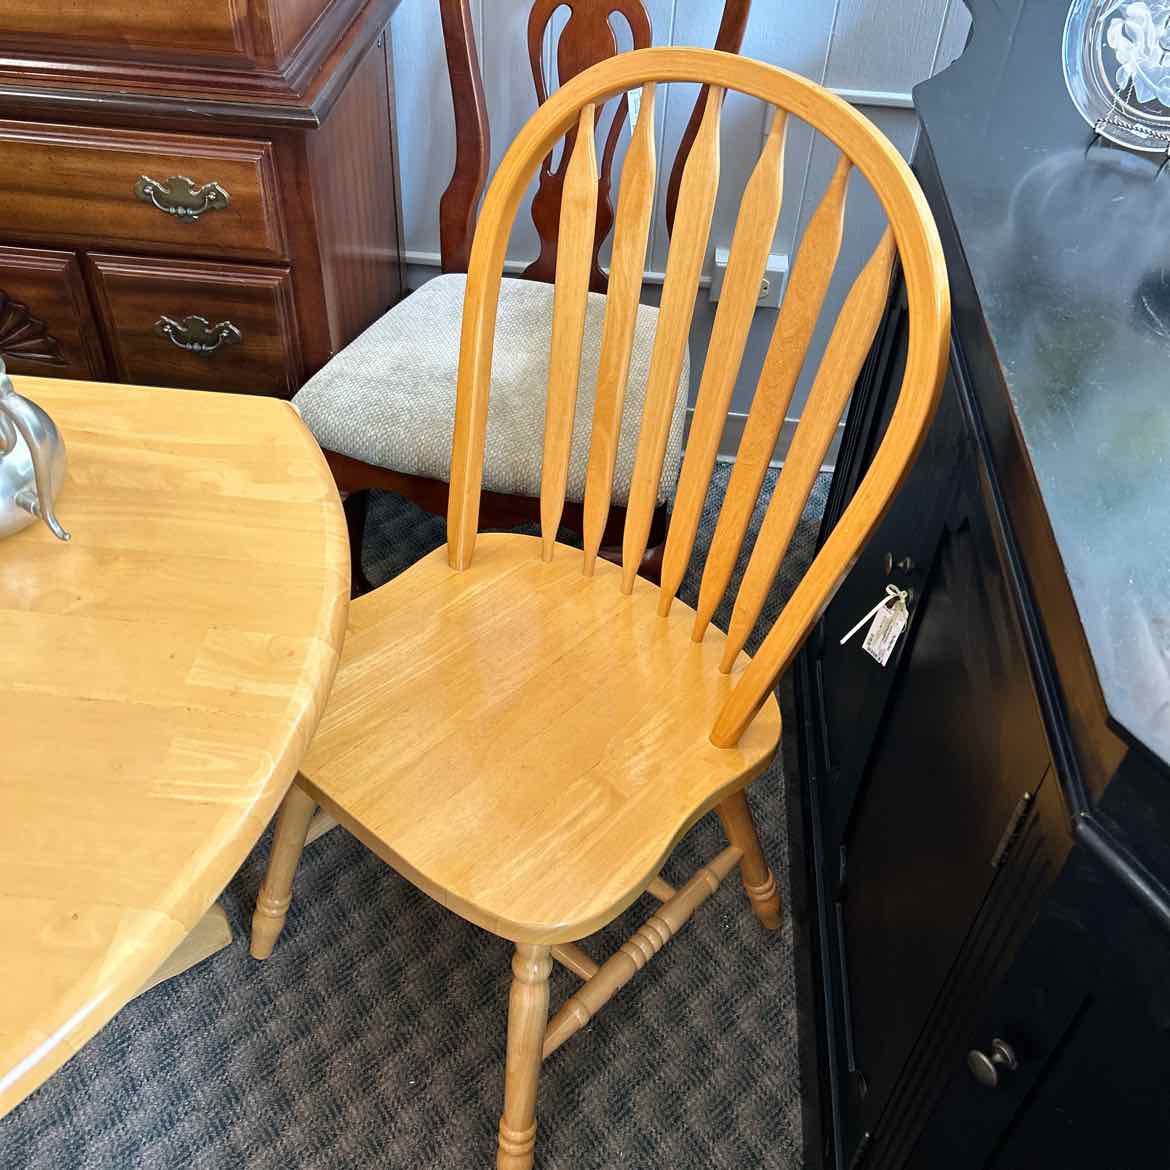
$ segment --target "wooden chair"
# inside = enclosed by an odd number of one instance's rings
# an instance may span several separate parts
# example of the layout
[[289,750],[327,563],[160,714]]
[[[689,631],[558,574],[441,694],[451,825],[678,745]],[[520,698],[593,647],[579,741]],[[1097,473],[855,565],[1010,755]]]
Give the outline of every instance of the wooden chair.
[[[452,179],[440,202],[441,277],[393,308],[306,384],[294,402],[322,444],[340,489],[346,493],[355,593],[368,588],[361,570],[361,545],[369,488],[395,491],[436,515],[446,514],[458,338],[464,282],[453,274],[466,272],[475,217],[488,172],[490,134],[468,0],[439,0],[455,121],[456,158]],[[539,520],[539,466],[524,457],[532,431],[540,432],[545,369],[523,359],[499,375],[498,397],[512,396],[489,437],[482,517],[486,527],[507,528]],[[551,151],[543,161],[531,212],[540,242],[540,252],[521,277],[542,284],[524,287],[515,279],[504,280],[501,325],[519,336],[547,330],[552,311],[551,283],[555,269],[562,186],[575,130],[571,127],[560,163],[554,168]],[[618,51],[610,19],[624,20],[636,49],[651,45],[651,23],[642,0],[570,0],[570,15],[556,44],[560,83]],[[608,282],[598,257],[614,221],[609,192],[615,153],[628,108],[624,94],[613,109],[601,162],[590,283],[593,293],[604,294]],[[654,576],[665,533],[667,506],[678,471],[689,372],[684,362],[651,531],[647,572]],[[566,0],[534,0],[528,23],[528,48],[537,102],[546,100],[550,85],[544,74],[542,49],[547,25]],[[645,380],[656,310],[647,305],[638,316],[630,392],[630,413],[636,410]],[[621,444],[605,546],[619,543],[634,452],[632,441]],[[725,0],[715,48],[736,52],[742,42],[751,0]],[[672,226],[680,176],[698,126],[704,95],[700,95],[680,144],[667,192],[667,224]],[[577,450],[572,459],[564,523],[581,532],[585,450]],[[586,363],[596,354],[603,303],[600,294],[591,306]]]
[[[252,954],[267,957],[286,917],[294,869],[317,804],[410,881],[465,919],[515,942],[498,1166],[532,1166],[537,1083],[542,1061],[584,1025],[674,934],[737,865],[754,911],[765,928],[780,924],[779,898],[743,792],[778,750],[781,716],[772,688],[840,583],[905,475],[935,408],[947,353],[950,299],[939,240],[921,192],[904,161],[871,122],[812,82],[764,64],[704,49],[651,49],[616,57],[582,73],[541,106],[509,149],[487,196],[472,250],[462,338],[447,546],[352,605],[349,633],[333,692],[305,764],[279,815],[271,858],[253,919]],[[566,177],[561,221],[541,495],[542,536],[477,533],[497,298],[510,226],[529,181],[555,139],[576,125],[579,132]],[[752,659],[744,651],[883,312],[896,253],[905,271],[910,323],[904,383],[885,437],[855,496]],[[840,147],[841,159],[801,244],[705,566],[696,611],[677,601],[779,211],[785,131],[790,114],[802,118]],[[770,131],[743,197],[666,545],[660,588],[636,576],[649,531],[673,394],[711,219],[719,171],[718,126],[724,90],[737,89],[775,106]],[[619,568],[597,557],[607,514],[615,421],[620,411],[656,177],[650,116],[657,82],[708,83],[700,128],[682,182]],[[558,544],[596,213],[594,114],[600,101],[641,85],[643,113],[623,171],[584,508],[585,552]],[[740,586],[726,635],[709,624],[731,574],[838,255],[851,166],[866,175],[891,223],[851,290],[833,330]],[[657,875],[672,846],[699,817],[715,808],[729,845],[677,891]],[[577,944],[648,891],[663,903],[617,953],[598,967]],[[548,1021],[550,968],[554,958],[582,977],[581,988]]]

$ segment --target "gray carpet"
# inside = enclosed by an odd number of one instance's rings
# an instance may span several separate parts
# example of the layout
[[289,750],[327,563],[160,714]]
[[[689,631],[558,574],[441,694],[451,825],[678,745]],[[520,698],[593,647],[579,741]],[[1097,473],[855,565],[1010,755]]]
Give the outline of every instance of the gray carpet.
[[[501,1096],[510,946],[446,913],[338,829],[308,848],[302,863],[287,927],[271,960],[259,964],[246,955],[247,923],[268,849],[263,840],[223,895],[237,940],[229,949],[128,1005],[97,1038],[0,1124],[0,1166],[7,1170],[126,1170],[130,1168],[300,1170],[464,1168],[492,1166]],[[737,881],[728,881],[675,941],[589,1027],[550,1059],[541,1078],[537,1164],[542,1170],[599,1170],[604,1167],[796,1170],[802,1162],[791,923],[773,935],[759,929]],[[391,495],[371,506],[366,570],[375,582],[397,573],[444,540],[444,525]],[[778,764],[750,789],[766,852],[787,893],[784,793]],[[768,608],[774,617],[810,555],[829,482],[820,476]],[[720,847],[718,823],[709,815],[687,836],[665,871],[679,879]],[[602,958],[650,912],[644,899],[586,948]],[[695,564],[703,560],[729,470],[720,466],[707,503]],[[554,1006],[576,982],[558,967],[553,976]],[[693,567],[681,595],[693,603],[699,577]]]

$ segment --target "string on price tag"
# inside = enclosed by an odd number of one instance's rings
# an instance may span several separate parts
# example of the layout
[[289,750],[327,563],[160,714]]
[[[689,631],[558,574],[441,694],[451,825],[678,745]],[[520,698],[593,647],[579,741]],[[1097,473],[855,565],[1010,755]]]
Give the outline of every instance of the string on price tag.
[[908,591],[887,584],[885,596],[853,627],[839,640],[842,645],[851,639],[868,622],[872,622],[862,644],[864,650],[882,666],[888,662],[897,641],[909,620]]

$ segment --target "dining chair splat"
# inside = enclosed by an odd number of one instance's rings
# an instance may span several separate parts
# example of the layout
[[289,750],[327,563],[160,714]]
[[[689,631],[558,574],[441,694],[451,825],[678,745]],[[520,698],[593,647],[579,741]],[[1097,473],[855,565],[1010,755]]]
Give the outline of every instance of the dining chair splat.
[[[900,154],[864,117],[814,83],[759,62],[701,49],[648,49],[612,58],[577,75],[543,104],[506,153],[484,203],[471,253],[461,337],[447,544],[351,606],[350,631],[327,710],[283,810],[254,921],[253,955],[269,955],[287,911],[295,866],[317,806],[442,906],[515,944],[497,1166],[527,1170],[535,1160],[537,1084],[543,1062],[659,953],[736,868],[756,918],[769,930],[781,924],[777,883],[760,845],[745,790],[776,756],[782,724],[773,686],[831,597],[907,471],[937,403],[947,352],[949,304],[941,247],[922,194]],[[524,194],[555,141],[576,129],[565,169],[542,472],[542,535],[477,531],[497,312],[507,240]],[[743,197],[669,542],[663,588],[638,576],[669,417],[718,188],[720,110],[727,90],[743,92],[776,108],[760,157]],[[780,208],[784,137],[794,116],[834,141],[842,158],[807,229],[781,309],[694,612],[676,593],[691,554],[722,426]],[[898,404],[868,474],[755,653],[745,649],[881,316],[895,256],[905,271],[911,339]],[[656,178],[650,116],[658,87],[672,81],[703,84],[706,101],[683,178],[643,411],[620,568],[597,555],[610,490],[615,426],[622,415],[630,342]],[[621,181],[588,468],[584,552],[555,542],[575,425],[583,306],[593,262],[594,111],[633,88],[642,88],[642,110]],[[710,624],[733,573],[781,421],[800,374],[840,247],[847,181],[855,169],[869,182],[891,224],[851,289],[832,333],[736,599],[729,635]],[[677,889],[662,879],[660,867],[684,832],[715,809],[728,847]],[[616,954],[598,964],[578,945],[645,893],[661,904]],[[549,977],[554,959],[583,980],[549,1020]]]

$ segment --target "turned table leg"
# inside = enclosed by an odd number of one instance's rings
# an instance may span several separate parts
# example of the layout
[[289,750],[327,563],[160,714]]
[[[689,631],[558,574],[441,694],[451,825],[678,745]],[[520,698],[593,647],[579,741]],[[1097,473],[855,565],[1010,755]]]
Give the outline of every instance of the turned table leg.
[[743,884],[753,909],[760,923],[767,929],[777,929],[781,923],[780,901],[775,879],[764,858],[745,792],[741,790],[723,800],[716,808],[729,843],[740,849],[743,855],[740,865]]
[[294,782],[279,810],[270,857],[253,916],[250,951],[253,957],[260,959],[269,957],[285,922],[290,903],[293,880],[317,804]]
[[513,978],[509,1001],[504,1106],[500,1122],[497,1161],[497,1170],[530,1170],[533,1164],[536,1128],[535,1106],[549,1003],[549,980],[552,964],[549,946],[519,943],[512,962]]

